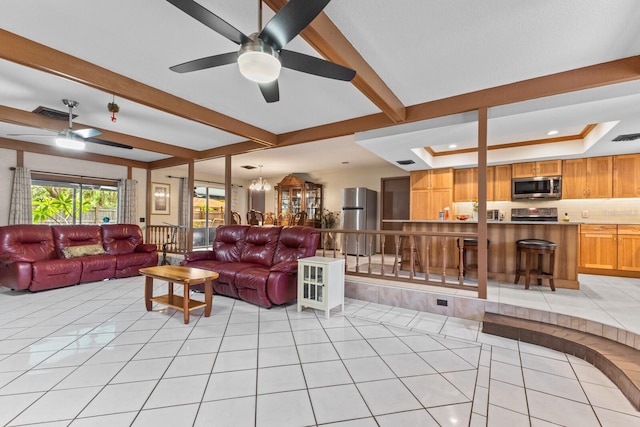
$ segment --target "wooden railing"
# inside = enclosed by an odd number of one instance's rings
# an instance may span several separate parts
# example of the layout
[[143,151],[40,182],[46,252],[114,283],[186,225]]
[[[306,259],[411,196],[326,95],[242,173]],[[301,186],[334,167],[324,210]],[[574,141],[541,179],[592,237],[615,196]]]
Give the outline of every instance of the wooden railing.
[[[478,283],[475,277],[464,277],[463,246],[464,238],[477,238],[477,232],[427,232],[372,230],[318,229],[321,234],[321,244],[315,255],[327,257],[344,258],[346,274],[350,275],[468,290],[477,290]],[[157,245],[159,252],[166,248],[166,253],[183,254],[187,249],[187,229],[169,225],[160,226],[147,226],[150,232],[149,242]],[[393,247],[392,254],[385,254],[384,249],[388,242]]]
[[[322,246],[317,252],[317,256],[336,257],[344,257],[346,274],[390,280],[432,285],[460,289],[477,290],[478,283],[475,277],[467,279],[464,274],[463,254],[464,238],[477,238],[477,233],[465,232],[418,232],[375,230],[320,229]],[[389,242],[393,245],[392,254],[385,254],[384,247]]]
[[187,228],[171,225],[147,225],[146,227],[149,232],[149,237],[147,243],[154,244],[157,246],[157,250],[162,252],[182,254],[186,252],[188,247],[187,242]]

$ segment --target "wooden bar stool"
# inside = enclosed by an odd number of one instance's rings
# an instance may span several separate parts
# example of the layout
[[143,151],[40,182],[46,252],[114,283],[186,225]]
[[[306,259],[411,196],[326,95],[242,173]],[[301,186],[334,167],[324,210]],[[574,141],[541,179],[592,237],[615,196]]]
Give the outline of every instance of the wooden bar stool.
[[[400,252],[400,269],[403,269],[404,266],[409,266],[413,274],[415,274],[416,270],[422,272],[422,265],[415,236],[411,236],[412,241],[413,245],[413,251],[412,251],[411,244],[408,240],[410,236],[400,236],[398,248],[396,248],[396,257],[398,257],[398,252]],[[398,265],[394,263],[393,272],[395,274]],[[412,266],[411,264],[411,251],[413,254],[414,258]]]
[[[538,285],[541,285],[543,279],[548,279],[551,290],[555,291],[553,272],[555,264],[555,254],[556,244],[550,241],[538,239],[523,239],[516,242],[516,272],[514,284],[518,284],[521,275],[525,274],[525,289],[529,289],[530,280],[532,276],[537,279]],[[543,258],[544,254],[549,256],[549,272],[542,271]],[[521,258],[524,253],[525,257],[525,263],[524,270],[521,266]],[[537,258],[537,266],[534,267],[535,258]]]
[[[462,258],[463,272],[463,276],[466,276],[467,270],[477,270],[477,264],[467,264],[467,252],[472,251],[476,253],[476,259],[477,261],[478,244],[478,240],[475,238],[466,238],[462,239],[462,246],[461,244],[461,240],[459,237],[457,240],[458,248],[462,248]],[[491,241],[487,240],[487,249],[489,249],[490,242]]]

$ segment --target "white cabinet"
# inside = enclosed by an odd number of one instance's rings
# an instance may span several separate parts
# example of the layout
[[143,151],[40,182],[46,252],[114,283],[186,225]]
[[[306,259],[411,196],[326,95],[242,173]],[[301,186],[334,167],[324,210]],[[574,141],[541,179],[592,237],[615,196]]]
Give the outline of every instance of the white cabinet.
[[328,321],[331,309],[340,305],[344,312],[344,279],[345,263],[344,259],[314,256],[315,257],[303,258],[298,260],[298,287],[297,310],[299,313],[304,306],[323,310]]

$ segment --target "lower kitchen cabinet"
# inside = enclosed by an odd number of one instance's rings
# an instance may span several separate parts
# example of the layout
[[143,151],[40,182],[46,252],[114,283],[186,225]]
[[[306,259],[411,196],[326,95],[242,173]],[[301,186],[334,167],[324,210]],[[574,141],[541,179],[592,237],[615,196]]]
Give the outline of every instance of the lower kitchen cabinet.
[[640,277],[637,273],[640,273],[640,225],[605,225],[589,224],[580,226],[580,247],[579,272],[586,273],[607,274],[625,276]]
[[640,272],[640,226],[636,225],[618,225],[617,236],[617,269],[624,271],[635,271]]
[[581,225],[580,230],[580,257],[579,266],[587,268],[614,270],[617,266],[617,245],[616,243],[617,225]]

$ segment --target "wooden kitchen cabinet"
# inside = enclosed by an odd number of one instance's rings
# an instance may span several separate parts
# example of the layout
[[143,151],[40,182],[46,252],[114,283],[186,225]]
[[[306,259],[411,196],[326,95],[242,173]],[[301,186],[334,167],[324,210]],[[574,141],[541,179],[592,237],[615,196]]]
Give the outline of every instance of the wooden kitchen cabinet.
[[464,169],[454,169],[454,202],[470,202],[477,198],[478,190],[478,168],[466,168]]
[[613,191],[613,156],[603,156],[603,157],[563,160],[563,186],[562,190],[564,199],[603,198],[608,198],[612,197]]
[[636,225],[618,225],[617,236],[617,269],[624,271],[633,271],[640,272],[640,226]]
[[640,154],[630,154],[628,155],[619,155],[613,157],[613,197],[618,198],[623,198],[640,197]]
[[562,160],[551,160],[548,161],[516,163],[512,165],[512,178],[521,178],[539,176],[562,176]]
[[586,225],[584,224],[580,226],[580,257],[579,266],[586,268],[613,270],[617,268],[617,254],[618,250],[616,241],[617,235],[617,225],[598,225],[592,224]]
[[487,200],[492,201],[511,201],[511,189],[512,165],[501,165],[499,166],[492,166],[487,169]]
[[440,212],[446,207],[452,208],[453,200],[453,185],[454,173],[452,168],[451,168],[423,171],[412,171],[410,175],[411,188],[410,203],[410,219],[415,220],[437,220]]

